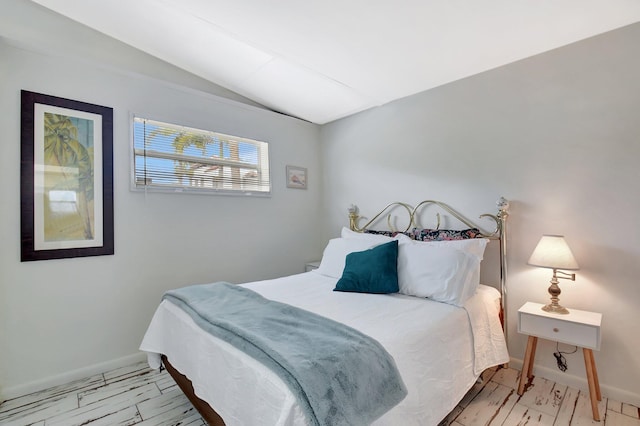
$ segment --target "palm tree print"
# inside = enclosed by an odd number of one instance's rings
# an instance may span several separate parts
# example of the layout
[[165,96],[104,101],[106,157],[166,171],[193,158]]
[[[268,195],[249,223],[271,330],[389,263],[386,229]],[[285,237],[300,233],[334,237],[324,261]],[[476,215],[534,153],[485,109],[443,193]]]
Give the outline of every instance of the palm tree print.
[[75,123],[82,123],[87,125],[89,135],[85,144],[89,145],[93,135],[93,123],[89,120],[79,119],[57,114],[45,113],[44,118],[45,216],[45,240],[52,241],[86,239],[94,239],[94,219],[93,208],[94,192],[93,147],[84,145],[78,141],[79,131]]

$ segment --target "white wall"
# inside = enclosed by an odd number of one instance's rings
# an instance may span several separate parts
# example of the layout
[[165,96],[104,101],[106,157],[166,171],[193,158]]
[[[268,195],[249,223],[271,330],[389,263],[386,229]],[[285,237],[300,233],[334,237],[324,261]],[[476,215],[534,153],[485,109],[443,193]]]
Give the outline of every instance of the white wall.
[[[640,38],[640,23],[613,32],[437,88],[322,127],[325,193],[329,218],[327,234],[334,234],[344,222],[345,209],[351,202],[360,205],[362,214],[372,215],[389,202],[397,200],[413,203],[430,198],[445,201],[473,217],[486,212],[496,212],[495,201],[502,195],[511,200],[508,298],[509,348],[516,367],[524,354],[526,338],[516,333],[516,310],[527,301],[546,302],[550,271],[525,265],[542,233],[564,234],[580,265],[576,282],[561,281],[561,303],[571,308],[603,312],[602,349],[595,356],[604,395],[640,405],[640,335],[638,331],[640,296],[640,228],[636,219],[640,206],[640,119],[640,59],[637,42]],[[540,341],[535,372],[549,378],[586,388],[581,352],[568,356],[569,370],[563,374],[555,367],[554,344]]]
[[[111,50],[102,61],[98,55],[81,57],[69,51],[86,51],[81,39],[86,30],[69,21],[62,26],[55,16],[46,14],[28,22],[33,27],[64,29],[65,33],[46,33],[47,45],[56,45],[54,38],[61,37],[60,49],[42,53],[34,38],[0,39],[0,126],[2,130],[0,206],[0,380],[5,398],[129,361],[139,356],[138,345],[164,290],[180,286],[221,280],[240,282],[303,272],[305,262],[315,259],[323,248],[318,224],[321,198],[319,126],[198,91],[186,86],[229,94],[223,90],[115,42],[106,42]],[[20,263],[20,93],[22,89],[108,106],[114,109],[114,150],[115,256]],[[129,191],[131,113],[269,142],[273,188],[271,198],[145,193]],[[285,185],[285,167],[288,163],[309,168],[309,190],[288,189]],[[126,72],[112,58],[117,58],[120,51],[131,64]],[[102,43],[101,38],[91,32],[92,42]],[[76,30],[77,42],[70,43]]]

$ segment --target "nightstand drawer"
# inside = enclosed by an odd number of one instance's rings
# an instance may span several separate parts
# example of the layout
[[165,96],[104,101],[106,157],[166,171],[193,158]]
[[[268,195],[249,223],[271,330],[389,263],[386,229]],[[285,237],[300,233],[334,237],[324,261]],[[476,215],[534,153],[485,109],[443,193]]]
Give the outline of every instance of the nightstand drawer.
[[568,321],[558,318],[552,318],[520,312],[519,328],[519,332],[525,334],[586,348],[599,350],[600,342],[599,327],[595,327],[587,324],[577,323]]

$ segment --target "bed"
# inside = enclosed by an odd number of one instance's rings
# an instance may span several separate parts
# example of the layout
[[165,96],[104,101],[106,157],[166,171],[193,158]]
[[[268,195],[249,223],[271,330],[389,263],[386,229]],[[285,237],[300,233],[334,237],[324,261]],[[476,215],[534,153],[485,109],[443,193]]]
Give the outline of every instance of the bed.
[[[444,203],[428,200],[413,206],[403,203],[391,203],[364,225],[356,207],[349,208],[350,226],[342,230],[341,237],[330,240],[324,251],[320,267],[316,270],[277,279],[247,283],[240,286],[273,302],[295,307],[341,324],[378,342],[393,360],[406,391],[399,403],[363,424],[386,425],[437,425],[458,403],[486,368],[507,363],[509,359],[502,327],[506,272],[506,223],[508,203],[501,199],[497,214],[481,215],[492,223],[493,230],[486,232]],[[323,424],[309,418],[309,412],[281,376],[235,345],[209,333],[181,307],[170,299],[164,299],[156,311],[139,349],[147,352],[150,368],[165,367],[210,425],[294,425]],[[362,278],[362,261],[396,246],[397,292],[384,289],[358,288],[360,284],[386,286],[390,279]],[[493,286],[479,284],[479,265],[489,240],[496,240],[498,255],[498,282]],[[421,228],[419,217],[423,209],[433,206],[442,210],[447,217],[462,223],[465,230],[440,229],[440,212],[437,226],[433,229]],[[404,229],[397,231],[390,217],[399,209],[408,215]],[[386,213],[388,223],[386,232],[371,230]],[[374,256],[375,265],[385,263]],[[372,394],[386,392],[369,389]],[[372,264],[366,263],[368,272]]]

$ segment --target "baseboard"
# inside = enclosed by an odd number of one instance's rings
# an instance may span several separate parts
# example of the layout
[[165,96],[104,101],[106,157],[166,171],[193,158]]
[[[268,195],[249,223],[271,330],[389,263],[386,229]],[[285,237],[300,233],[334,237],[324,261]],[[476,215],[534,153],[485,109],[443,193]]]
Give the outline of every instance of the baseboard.
[[61,385],[90,376],[133,364],[146,360],[146,353],[139,352],[134,354],[113,360],[92,365],[35,381],[20,385],[1,389],[0,401],[12,399],[21,396],[40,391],[56,386]]
[[[534,365],[533,372],[534,376],[538,376],[573,388],[588,392],[588,385],[586,377],[578,376],[550,368],[541,366]],[[640,395],[618,388],[610,386],[600,382],[601,393],[603,397],[640,407]],[[520,359],[511,358],[509,367],[514,369],[521,370],[524,361]]]

